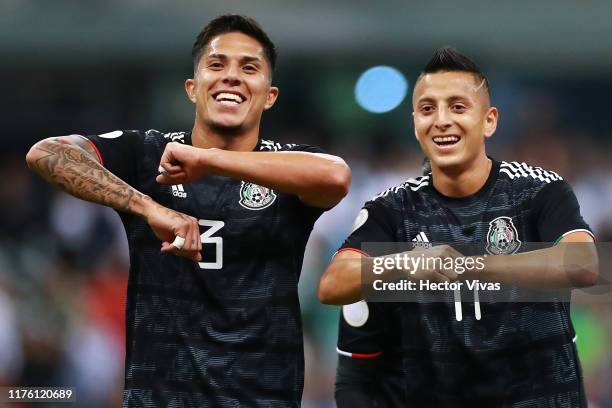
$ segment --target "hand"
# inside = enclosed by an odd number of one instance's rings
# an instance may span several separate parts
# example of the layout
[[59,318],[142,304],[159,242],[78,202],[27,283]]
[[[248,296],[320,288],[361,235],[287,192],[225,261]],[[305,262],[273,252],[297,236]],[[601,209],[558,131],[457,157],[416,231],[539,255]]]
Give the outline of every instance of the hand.
[[[447,259],[453,259],[464,256],[449,245],[439,245],[426,249],[413,251],[409,251],[402,253],[410,257],[415,258],[419,261],[419,266],[416,271],[411,270],[409,273],[412,279],[421,280],[431,280],[437,282],[453,282],[457,280],[459,276],[453,268],[448,268],[451,264]],[[455,265],[453,260],[452,265]]]
[[210,169],[206,165],[204,160],[205,154],[209,149],[202,149],[175,142],[169,142],[166,146],[161,158],[159,169],[161,174],[156,177],[157,182],[163,184],[179,184],[192,182],[210,173]]
[[[202,248],[198,223],[195,218],[156,204],[145,214],[145,219],[157,237],[162,241],[161,248],[161,252],[168,252],[198,262],[202,260],[201,252]],[[180,237],[184,238],[184,243],[180,249],[171,243],[175,242],[176,237]]]

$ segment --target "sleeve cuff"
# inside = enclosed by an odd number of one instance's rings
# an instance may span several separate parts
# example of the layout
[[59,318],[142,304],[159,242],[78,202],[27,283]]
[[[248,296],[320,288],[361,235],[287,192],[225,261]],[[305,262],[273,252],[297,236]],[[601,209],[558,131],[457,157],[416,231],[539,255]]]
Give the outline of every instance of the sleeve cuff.
[[376,358],[382,355],[383,354],[382,350],[381,352],[369,353],[353,353],[341,350],[337,346],[336,350],[338,354],[348,357],[358,359],[369,359]]
[[367,253],[359,249],[350,247],[344,247],[346,248],[341,248],[334,253],[332,257],[332,258],[334,257],[341,252],[348,251],[352,251],[357,252],[365,256],[369,257],[370,255]]
[[592,232],[591,230],[580,228],[582,229],[574,229],[566,232],[560,235],[554,242],[555,245],[560,242],[563,238],[573,233],[578,232],[584,232],[592,236],[595,241],[596,239],[596,238]]

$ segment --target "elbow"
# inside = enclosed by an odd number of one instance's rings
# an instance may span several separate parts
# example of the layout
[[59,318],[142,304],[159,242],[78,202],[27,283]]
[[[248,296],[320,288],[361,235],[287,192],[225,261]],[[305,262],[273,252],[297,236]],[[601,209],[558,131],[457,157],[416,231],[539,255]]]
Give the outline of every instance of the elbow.
[[335,181],[335,185],[342,198],[348,194],[351,182],[352,177],[352,173],[349,167],[346,163],[342,162],[341,168],[336,171]]
[[595,286],[598,282],[599,277],[598,268],[596,265],[588,267],[585,267],[575,271],[571,279],[574,287],[579,288],[583,288]]
[[36,162],[42,157],[41,153],[41,149],[46,143],[50,143],[47,138],[36,143],[31,147],[26,155],[26,162],[29,168],[34,169]]
[[333,289],[333,285],[329,281],[330,279],[324,275],[321,279],[319,284],[318,293],[318,298],[320,303],[328,305],[335,305],[339,304]]
[[351,182],[352,173],[349,167],[342,159],[338,159],[332,164],[330,169],[327,174],[327,180],[331,195],[337,198],[338,202],[348,194]]
[[322,278],[319,284],[318,293],[318,298],[320,302],[320,303],[330,305],[328,304],[333,304],[332,300],[333,298],[332,294],[331,294],[329,289],[326,284],[324,278]]
[[307,175],[299,182],[301,186],[302,191],[298,193],[301,200],[313,206],[329,210],[339,203],[348,193],[351,181],[351,171],[347,164],[340,158],[332,156],[332,158],[319,163],[312,168],[307,168]]
[[599,280],[599,264],[597,254],[593,252],[593,254],[580,262],[573,264],[568,268],[570,284],[576,288],[583,288],[595,286]]

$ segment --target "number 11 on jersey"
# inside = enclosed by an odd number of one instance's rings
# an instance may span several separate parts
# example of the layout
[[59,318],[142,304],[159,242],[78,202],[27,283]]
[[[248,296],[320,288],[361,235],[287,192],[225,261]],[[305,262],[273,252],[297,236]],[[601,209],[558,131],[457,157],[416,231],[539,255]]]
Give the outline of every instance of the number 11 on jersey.
[[223,266],[223,241],[222,237],[212,237],[213,234],[221,229],[224,225],[224,221],[198,219],[198,224],[202,226],[210,227],[208,230],[201,234],[201,240],[202,244],[215,244],[215,262],[199,262],[198,264],[201,269],[221,269]]

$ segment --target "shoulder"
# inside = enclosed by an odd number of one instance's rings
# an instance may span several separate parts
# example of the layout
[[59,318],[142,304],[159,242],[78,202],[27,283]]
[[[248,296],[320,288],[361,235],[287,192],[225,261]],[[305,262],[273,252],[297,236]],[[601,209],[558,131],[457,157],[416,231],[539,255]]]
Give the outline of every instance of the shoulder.
[[160,142],[166,144],[172,142],[186,143],[187,132],[182,131],[176,132],[166,132],[168,133],[161,132],[155,129],[149,129],[143,133],[143,139],[150,141],[155,141]]
[[283,144],[270,140],[261,139],[259,145],[259,151],[269,151],[273,152],[288,151],[299,151],[313,153],[324,153],[324,151],[317,147],[305,144],[297,144],[291,143]]
[[509,161],[502,161],[500,164],[500,176],[504,177],[512,181],[535,184],[536,185],[545,185],[555,181],[560,181],[564,179],[561,176],[552,170],[548,170],[538,166],[532,166],[524,162]]
[[116,130],[100,134],[89,135],[85,136],[86,138],[97,141],[102,142],[115,143],[119,143],[127,141],[134,141],[141,140],[145,137],[145,132],[138,130],[124,130]]
[[179,141],[184,143],[184,138],[185,132],[179,132],[163,133],[154,129],[144,131],[142,130],[117,130],[93,136],[93,138],[102,141],[115,141],[119,142],[126,141],[135,142],[158,141],[165,141],[166,143],[170,141]]
[[416,196],[420,195],[425,187],[430,185],[430,175],[427,175],[414,178],[409,178],[403,182],[388,188],[375,196],[369,201],[382,204],[391,204],[389,205],[406,203],[407,200],[413,201]]
[[287,144],[283,145],[277,142],[271,140],[267,140],[261,139],[259,145],[259,151],[276,151],[287,150],[291,147],[288,146],[295,146],[291,144]]
[[545,169],[541,167],[530,165],[524,162],[507,161],[500,162],[498,185],[501,185],[503,190],[515,196],[521,201],[525,199],[529,200],[542,195],[544,191],[550,191],[551,188],[554,189],[567,184],[559,174],[554,171]]

